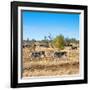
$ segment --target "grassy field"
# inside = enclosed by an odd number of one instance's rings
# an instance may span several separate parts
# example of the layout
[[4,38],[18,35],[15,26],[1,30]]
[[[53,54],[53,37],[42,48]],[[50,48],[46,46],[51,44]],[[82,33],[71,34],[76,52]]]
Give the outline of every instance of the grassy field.
[[75,50],[77,49],[73,50],[69,50],[66,48],[64,49],[68,51],[68,53],[67,57],[63,57],[58,59],[48,58],[49,59],[45,58],[44,58],[40,60],[30,60],[30,55],[29,57],[30,51],[30,49],[28,48],[23,48],[23,68],[22,66],[23,70],[22,73],[23,77],[27,77],[40,76],[54,76],[67,75],[78,74],[79,72],[79,49]]

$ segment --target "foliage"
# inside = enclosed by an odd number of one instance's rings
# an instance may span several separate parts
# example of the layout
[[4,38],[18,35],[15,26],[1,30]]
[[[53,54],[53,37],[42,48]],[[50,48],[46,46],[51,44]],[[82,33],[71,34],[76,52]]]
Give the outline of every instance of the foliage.
[[27,38],[27,41],[29,41],[29,38]]
[[77,40],[74,38],[65,38],[65,45],[69,45],[68,46],[72,43],[76,43],[75,44],[79,43],[79,40]]
[[57,49],[58,47],[59,51],[60,49],[64,49],[64,36],[63,35],[59,35],[55,37],[52,42]]

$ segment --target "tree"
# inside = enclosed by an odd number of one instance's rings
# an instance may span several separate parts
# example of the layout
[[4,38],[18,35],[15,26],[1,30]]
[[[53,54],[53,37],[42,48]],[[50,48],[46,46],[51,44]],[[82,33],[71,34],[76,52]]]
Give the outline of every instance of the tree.
[[75,38],[71,38],[71,42],[73,43],[77,43],[77,40]]
[[65,38],[65,45],[68,46],[72,43],[77,44],[79,43],[79,40],[77,40],[74,38]]
[[65,45],[68,46],[70,45],[71,41],[71,39],[67,38],[65,38]]
[[44,36],[44,40],[47,40],[47,38],[48,37]]
[[37,41],[34,39],[31,40],[33,43]]
[[52,41],[52,36],[50,32],[48,36],[49,41]]
[[27,38],[27,41],[29,41],[29,38]]
[[59,49],[59,50],[64,49],[64,36],[63,35],[59,35],[55,37],[52,42],[53,42],[54,46]]

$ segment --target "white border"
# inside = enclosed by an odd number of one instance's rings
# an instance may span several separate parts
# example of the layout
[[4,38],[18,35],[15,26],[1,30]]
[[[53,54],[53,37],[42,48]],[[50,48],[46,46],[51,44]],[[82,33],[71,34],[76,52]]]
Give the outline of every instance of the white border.
[[[18,83],[27,83],[38,82],[53,81],[57,81],[72,80],[78,80],[82,79],[80,80],[84,79],[84,74],[83,76],[84,72],[84,55],[83,57],[84,53],[84,43],[83,45],[84,41],[84,11],[82,10],[78,10],[64,9],[60,9],[46,8],[40,8],[36,7],[38,8],[34,7],[18,7]],[[63,12],[77,13],[81,13],[80,16],[80,31],[79,29],[80,33],[79,32],[80,35],[80,74],[76,75],[70,75],[56,77],[56,76],[51,77],[53,76],[49,77],[40,77],[26,78],[21,78],[21,10],[33,10],[37,11],[35,10],[39,11],[37,10],[42,11],[48,11]]]

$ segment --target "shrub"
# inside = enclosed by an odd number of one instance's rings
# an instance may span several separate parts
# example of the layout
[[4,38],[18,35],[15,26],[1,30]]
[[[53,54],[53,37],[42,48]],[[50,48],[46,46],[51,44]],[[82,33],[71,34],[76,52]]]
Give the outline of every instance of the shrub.
[[59,49],[59,50],[64,49],[64,36],[63,35],[59,35],[55,37],[52,42],[55,47]]

